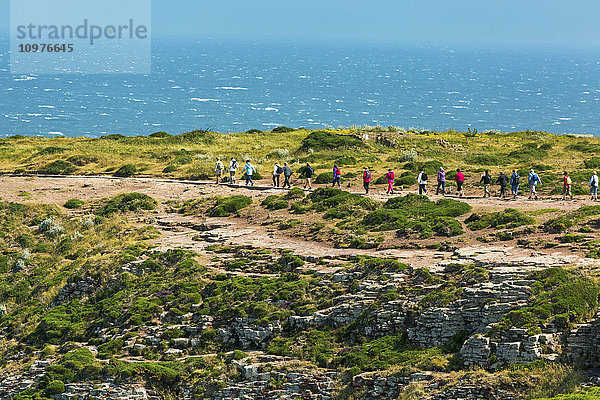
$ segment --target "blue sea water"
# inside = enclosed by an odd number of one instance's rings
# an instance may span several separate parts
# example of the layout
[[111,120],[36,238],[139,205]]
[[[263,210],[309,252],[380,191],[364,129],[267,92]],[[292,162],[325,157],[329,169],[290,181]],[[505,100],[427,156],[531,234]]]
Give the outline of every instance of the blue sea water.
[[211,129],[223,132],[237,132],[255,128],[263,130],[282,125],[315,129],[329,126],[374,125],[412,127],[440,130],[449,129],[498,129],[503,131],[538,130],[562,134],[569,133],[600,134],[600,58],[597,53],[573,50],[428,47],[386,44],[349,44],[221,39],[166,39],[153,41],[152,71],[151,75],[10,75],[9,70],[8,40],[4,37],[0,42],[0,136],[33,135],[98,136],[108,134],[140,135],[160,131],[176,134],[197,129]]

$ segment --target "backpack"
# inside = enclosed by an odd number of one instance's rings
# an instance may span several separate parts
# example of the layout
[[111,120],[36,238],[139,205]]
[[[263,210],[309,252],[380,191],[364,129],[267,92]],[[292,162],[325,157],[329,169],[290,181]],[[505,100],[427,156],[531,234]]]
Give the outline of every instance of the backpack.
[[239,165],[239,164],[237,161],[233,163],[232,168],[233,169],[238,169]]
[[278,166],[277,170],[277,174],[279,175],[283,173],[284,170],[283,169],[281,166]]
[[305,175],[309,176],[309,177],[313,175],[314,173],[314,171],[312,167],[308,166],[309,167],[306,167],[305,171]]
[[566,179],[566,184],[569,185],[573,184],[572,183],[572,180],[568,175]]
[[514,183],[515,185],[519,185],[520,183],[520,176],[518,175],[517,174],[514,178]]
[[366,171],[365,174],[365,180],[367,180],[371,178],[371,174],[370,171]]
[[428,181],[428,177],[426,173],[424,171],[421,175],[421,180],[424,182]]
[[483,183],[488,185],[491,184],[491,177],[488,175],[484,175],[482,178]]

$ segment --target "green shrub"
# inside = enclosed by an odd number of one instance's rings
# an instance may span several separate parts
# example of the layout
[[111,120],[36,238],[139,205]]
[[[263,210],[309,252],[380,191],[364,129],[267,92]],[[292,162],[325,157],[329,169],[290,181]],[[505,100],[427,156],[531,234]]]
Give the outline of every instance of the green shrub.
[[593,144],[586,140],[570,145],[565,148],[567,150],[571,150],[580,152],[585,153],[593,153],[597,154],[600,153],[600,144]]
[[47,164],[39,169],[37,172],[38,174],[51,175],[68,175],[74,173],[77,169],[74,165],[67,161],[58,160]]
[[319,184],[327,184],[332,182],[333,178],[333,172],[324,172],[326,173],[322,173],[318,174],[314,181],[314,183]]
[[224,217],[228,216],[232,213],[235,213],[246,207],[250,206],[252,204],[252,200],[250,197],[243,195],[233,195],[231,196],[217,199],[215,206],[209,210],[209,215],[215,217]]
[[[252,134],[263,133],[263,131],[258,129],[251,129],[249,130],[248,130],[244,133]],[[275,129],[277,129],[276,127]]]
[[66,201],[64,205],[65,208],[70,209],[74,209],[81,208],[85,203],[85,202],[79,199],[71,199],[67,201]]
[[418,182],[415,176],[407,175],[405,176],[401,176],[395,179],[394,184],[397,186],[412,186],[417,184]]
[[118,195],[111,199],[97,211],[97,215],[103,216],[107,216],[117,212],[129,212],[143,210],[154,210],[158,204],[155,199],[147,195],[140,193],[135,192],[131,193],[127,193]]
[[84,166],[91,163],[95,163],[98,162],[98,158],[93,156],[75,155],[68,158],[67,161],[77,166]]
[[284,199],[288,200],[301,199],[305,197],[305,194],[303,190],[299,188],[295,187],[294,187],[283,196]]
[[149,135],[149,137],[156,138],[164,138],[171,137],[171,135],[169,133],[161,131],[162,132],[156,132]]
[[362,147],[366,146],[360,137],[353,135],[341,135],[331,132],[319,130],[311,132],[302,142],[301,150],[306,151],[309,149],[318,150],[335,150],[345,148]]
[[469,229],[473,231],[484,229],[490,227],[499,229],[502,228],[512,229],[524,225],[531,225],[535,223],[535,219],[522,213],[518,210],[509,208],[500,212],[486,213],[478,214],[474,213],[465,220]]
[[326,212],[325,218],[334,218],[341,219],[362,211],[366,211],[375,210],[378,205],[374,200],[336,188],[328,187],[324,188],[319,188],[308,196],[312,203],[314,208],[318,212]]
[[274,133],[287,133],[295,131],[296,129],[284,126],[280,126],[275,128],[271,131]]
[[177,169],[176,165],[170,164],[164,168],[162,172],[165,173],[171,173],[176,171]]
[[600,168],[600,157],[594,157],[590,159],[584,161],[584,165],[586,168],[593,169]]
[[117,171],[113,173],[113,176],[118,177],[130,177],[136,174],[137,173],[137,169],[134,165],[130,164],[126,164],[118,169]]
[[357,163],[358,162],[356,158],[355,158],[351,156],[345,155],[335,160],[335,163],[340,166],[347,165],[353,165]]
[[585,206],[566,214],[550,220],[546,221],[543,226],[545,230],[551,233],[561,233],[574,226],[588,217],[600,215],[600,206]]
[[60,394],[65,392],[65,385],[62,381],[58,380],[56,380],[49,382],[46,386],[44,393],[48,396],[50,396]]
[[508,158],[512,160],[519,160],[524,161],[541,159],[546,158],[548,154],[547,150],[538,147],[536,143],[527,143],[520,148],[509,153]]
[[[263,179],[263,177],[261,173],[257,170],[255,169],[253,172],[252,179],[255,180],[259,180]],[[241,178],[242,181],[245,181],[248,174],[244,173]]]

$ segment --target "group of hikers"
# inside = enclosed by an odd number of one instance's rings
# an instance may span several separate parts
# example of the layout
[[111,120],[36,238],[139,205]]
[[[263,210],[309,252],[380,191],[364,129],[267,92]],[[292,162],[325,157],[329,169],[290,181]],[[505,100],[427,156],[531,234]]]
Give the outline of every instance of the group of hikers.
[[[494,183],[500,186],[499,197],[503,199],[508,196],[508,186],[513,199],[517,198],[521,183],[521,177],[517,170],[513,170],[510,178],[502,171],[495,180],[486,169],[479,182],[483,187],[483,197],[491,197],[491,188]],[[276,161],[272,173],[273,187],[280,187],[280,176],[284,177],[282,188],[291,188],[292,170],[286,161],[282,166]],[[529,188],[529,199],[538,199],[537,186],[542,184],[540,176],[531,168],[526,180]],[[446,171],[440,166],[436,180],[437,184],[436,195],[444,195],[449,194],[446,188]],[[418,190],[420,195],[428,195],[429,176],[422,168],[417,177]],[[563,175],[563,181],[562,200],[573,199],[572,190],[572,180],[566,170]],[[452,179],[456,185],[456,194],[460,197],[464,197],[464,190],[465,176],[459,167]],[[312,189],[312,178],[314,174],[314,170],[307,161],[302,171],[305,189]],[[245,186],[254,185],[252,177],[256,170],[248,159],[241,172],[242,175],[246,174]],[[394,194],[395,173],[391,167],[383,178],[387,185],[386,194]],[[228,168],[229,174],[228,183],[236,184],[236,173],[240,166],[238,162],[232,156]],[[590,192],[592,200],[598,200],[597,196],[599,181],[596,171],[594,171],[589,182]],[[214,171],[216,176],[216,183],[222,183],[226,171],[225,166],[221,160],[217,158]],[[365,167],[362,176],[364,192],[368,195],[373,178],[369,167]],[[332,187],[341,188],[341,169],[335,164],[332,171],[333,177],[331,181]]]

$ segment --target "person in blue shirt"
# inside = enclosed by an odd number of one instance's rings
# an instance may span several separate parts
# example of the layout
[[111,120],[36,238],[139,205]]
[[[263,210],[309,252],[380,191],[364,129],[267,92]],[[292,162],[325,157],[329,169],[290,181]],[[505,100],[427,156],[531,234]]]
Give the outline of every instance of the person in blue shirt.
[[245,165],[242,171],[242,176],[245,172],[246,174],[246,186],[251,183],[251,186],[254,186],[254,182],[252,180],[252,176],[255,170],[254,166],[250,163],[250,160],[247,160]]
[[530,195],[529,199],[535,199],[537,200],[538,198],[536,190],[536,187],[539,183],[541,186],[541,180],[538,175],[532,168],[528,176],[528,183],[530,187]]

